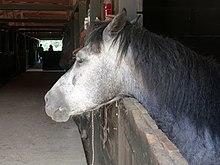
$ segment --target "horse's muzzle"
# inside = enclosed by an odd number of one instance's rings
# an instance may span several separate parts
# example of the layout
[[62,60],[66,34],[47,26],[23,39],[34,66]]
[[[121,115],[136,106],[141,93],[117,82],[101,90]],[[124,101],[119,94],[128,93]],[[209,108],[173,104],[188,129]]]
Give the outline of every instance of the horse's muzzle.
[[68,121],[69,117],[70,117],[69,112],[69,111],[64,108],[60,107],[56,109],[54,109],[48,108],[47,104],[45,107],[46,114],[51,117],[54,121],[59,122],[64,122]]
[[70,114],[68,109],[64,107],[60,106],[58,107],[51,105],[47,95],[46,93],[45,98],[45,108],[46,114],[50,117],[55,121],[58,122],[64,122],[68,121],[69,117],[70,119]]

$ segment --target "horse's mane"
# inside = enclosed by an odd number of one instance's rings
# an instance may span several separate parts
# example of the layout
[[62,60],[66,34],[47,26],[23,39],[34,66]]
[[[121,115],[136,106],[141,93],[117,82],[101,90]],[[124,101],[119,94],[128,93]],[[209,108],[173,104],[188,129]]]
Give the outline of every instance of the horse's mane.
[[[148,30],[137,27],[127,22],[126,26],[124,28],[115,38],[113,44],[118,41],[120,45],[118,52],[120,57],[122,58],[126,56],[129,45],[133,53],[132,55],[136,65],[136,69],[139,70],[143,78],[145,78],[145,85],[151,93],[157,100],[158,108],[164,110],[172,111],[173,115],[177,120],[183,117],[191,118],[193,123],[195,123],[197,127],[202,129],[209,128],[210,132],[216,134],[220,134],[220,66],[213,60],[197,55],[195,52],[184,46],[179,42],[169,38],[164,38],[148,31]],[[89,34],[87,38],[87,42],[92,44],[94,48],[94,51],[100,51],[100,46],[103,41],[102,36],[103,31],[108,24],[108,22],[96,22],[91,25]]]

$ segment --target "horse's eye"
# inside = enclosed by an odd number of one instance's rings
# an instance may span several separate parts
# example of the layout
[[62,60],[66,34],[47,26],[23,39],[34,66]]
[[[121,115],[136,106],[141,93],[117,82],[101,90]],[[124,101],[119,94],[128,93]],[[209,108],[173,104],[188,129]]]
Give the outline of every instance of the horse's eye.
[[84,62],[84,59],[82,58],[76,57],[77,64],[78,62],[80,64]]

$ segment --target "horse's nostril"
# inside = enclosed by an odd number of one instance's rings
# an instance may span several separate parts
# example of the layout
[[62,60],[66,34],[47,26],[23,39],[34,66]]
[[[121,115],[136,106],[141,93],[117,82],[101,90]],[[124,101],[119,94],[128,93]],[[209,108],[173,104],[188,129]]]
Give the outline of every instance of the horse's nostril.
[[76,76],[73,76],[72,81],[72,85],[75,85],[76,81]]

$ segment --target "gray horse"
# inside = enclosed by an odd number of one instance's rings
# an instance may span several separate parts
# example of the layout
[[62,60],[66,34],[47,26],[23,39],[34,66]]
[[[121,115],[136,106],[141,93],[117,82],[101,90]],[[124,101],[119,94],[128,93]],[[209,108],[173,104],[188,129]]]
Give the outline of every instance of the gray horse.
[[62,76],[45,96],[45,104],[46,113],[54,120],[60,122],[67,121],[71,115],[78,115],[90,111],[110,102],[122,97],[128,96],[136,98],[147,109],[158,125],[178,148],[191,165],[215,165],[220,164],[220,78],[219,65],[212,60],[207,59],[198,55],[178,42],[168,38],[164,38],[148,31],[135,26],[128,22],[126,16],[126,11],[122,10],[110,23],[102,22],[91,25],[87,40],[87,45],[77,53],[76,62],[68,72]]

